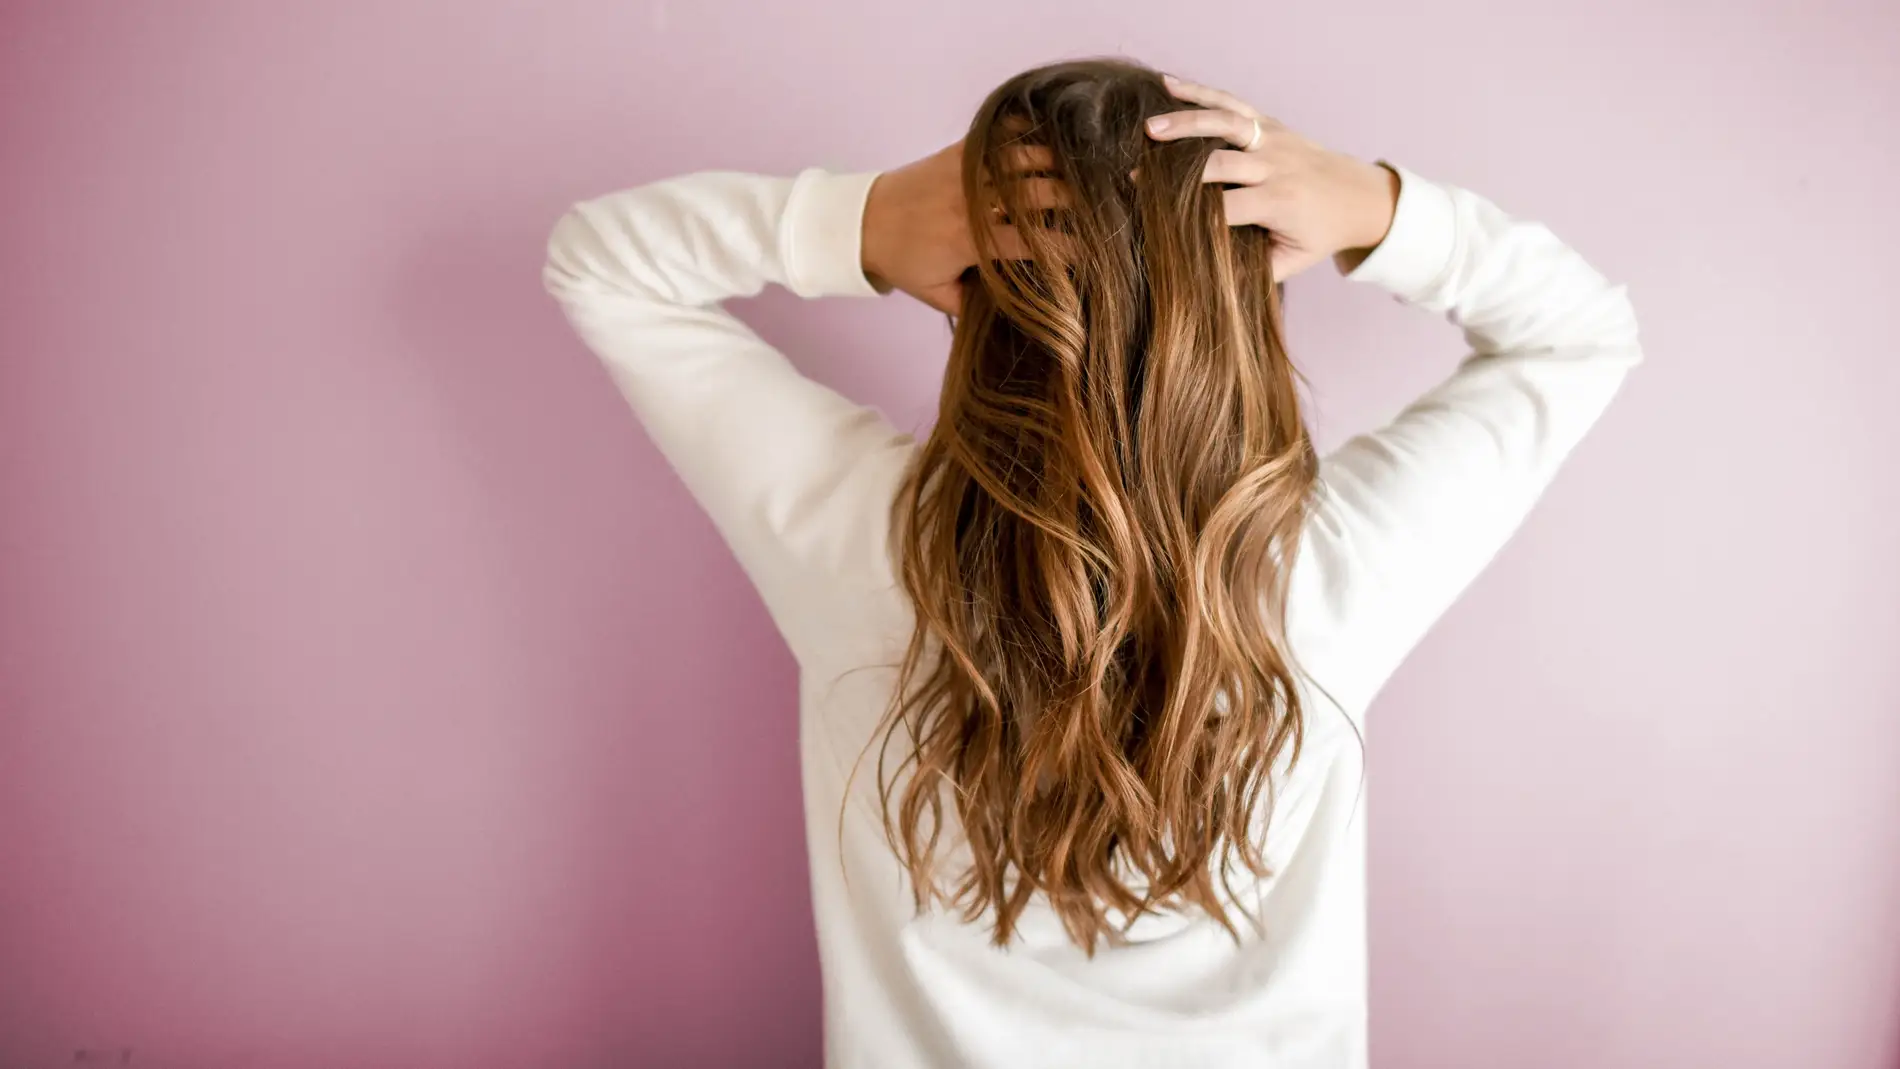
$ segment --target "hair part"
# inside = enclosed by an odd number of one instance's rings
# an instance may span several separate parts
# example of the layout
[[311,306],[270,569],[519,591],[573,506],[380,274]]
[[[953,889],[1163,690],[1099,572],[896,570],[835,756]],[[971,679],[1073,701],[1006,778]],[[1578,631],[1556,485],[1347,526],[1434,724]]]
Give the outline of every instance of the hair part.
[[[1006,945],[1034,895],[1044,896],[1075,943],[1090,952],[1147,912],[1198,908],[1238,938],[1227,878],[1234,864],[1258,877],[1268,872],[1260,847],[1276,762],[1296,758],[1303,734],[1302,705],[1284,629],[1286,586],[1318,468],[1283,339],[1266,231],[1226,224],[1220,188],[1201,179],[1215,140],[1152,141],[1142,127],[1148,117],[1183,108],[1152,69],[1119,60],[1081,60],[1030,70],[999,86],[978,110],[965,143],[964,182],[979,254],[957,319],[937,418],[891,506],[899,576],[917,615],[882,731],[877,790],[889,841],[909,875],[919,911],[942,904],[990,924],[995,944]],[[1014,224],[1028,255],[1004,256],[990,232],[992,205]],[[940,873],[940,856],[960,837],[969,859],[962,872]]]

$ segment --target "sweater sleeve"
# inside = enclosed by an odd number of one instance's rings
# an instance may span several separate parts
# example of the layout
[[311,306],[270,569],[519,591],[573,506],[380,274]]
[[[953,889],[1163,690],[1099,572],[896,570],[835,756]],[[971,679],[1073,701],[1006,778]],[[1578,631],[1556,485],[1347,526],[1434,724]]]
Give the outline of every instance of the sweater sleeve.
[[1394,220],[1386,239],[1347,277],[1377,285],[1407,304],[1443,316],[1462,330],[1470,351],[1453,373],[1380,429],[1355,437],[1324,459],[1293,594],[1299,632],[1315,638],[1307,670],[1356,718],[1425,633],[1511,537],[1568,455],[1605,409],[1630,369],[1641,360],[1636,321],[1624,287],[1611,284],[1541,224],[1515,220],[1478,195],[1395,168],[1402,180]]
[[883,560],[891,489],[914,442],[870,407],[858,405],[799,373],[785,358],[720,305],[726,298],[750,296],[775,283],[803,297],[877,295],[860,263],[862,211],[874,175],[806,171],[794,178],[715,172],[686,175],[577,204],[559,220],[550,238],[543,280],[580,336],[603,364],[655,443],[711,519],[758,590],[781,633],[801,660],[824,639],[841,589],[863,586],[863,576]]

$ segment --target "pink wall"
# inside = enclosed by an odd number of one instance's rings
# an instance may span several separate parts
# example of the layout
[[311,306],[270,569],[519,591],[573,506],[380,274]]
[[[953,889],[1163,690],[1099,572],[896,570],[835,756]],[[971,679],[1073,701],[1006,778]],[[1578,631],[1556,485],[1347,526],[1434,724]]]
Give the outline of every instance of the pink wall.
[[[0,1066],[71,1065],[75,1049],[133,1047],[135,1067],[815,1066],[819,993],[797,804],[792,666],[739,573],[537,286],[544,233],[569,200],[685,169],[891,166],[947,141],[993,82],[1045,58],[1120,49],[1236,89],[1340,148],[1393,158],[1543,218],[1634,290],[1652,358],[1525,532],[1392,684],[1374,725],[1374,1041],[1378,1066],[1877,1069],[1900,1047],[1900,452],[1897,224],[1900,9],[1892,4],[1692,3],[1374,5],[1090,2],[568,3],[8,5],[0,23]],[[1295,284],[1295,340],[1316,382],[1328,439],[1390,411],[1456,355],[1449,330],[1317,276]],[[816,374],[914,421],[927,412],[946,332],[916,306],[805,306],[774,296],[751,311]]]

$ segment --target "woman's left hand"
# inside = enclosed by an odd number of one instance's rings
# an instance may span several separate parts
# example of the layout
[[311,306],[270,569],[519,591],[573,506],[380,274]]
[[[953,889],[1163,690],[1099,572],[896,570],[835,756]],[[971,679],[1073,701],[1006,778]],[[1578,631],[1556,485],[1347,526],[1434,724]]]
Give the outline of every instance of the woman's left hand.
[[1154,117],[1149,122],[1149,136],[1162,141],[1193,137],[1220,137],[1236,148],[1216,151],[1208,158],[1203,180],[1230,186],[1224,193],[1225,216],[1231,225],[1259,225],[1271,233],[1274,278],[1285,279],[1330,256],[1344,272],[1382,241],[1391,224],[1399,189],[1399,177],[1391,169],[1322,148],[1226,92],[1166,77],[1170,92],[1177,98],[1203,107]]

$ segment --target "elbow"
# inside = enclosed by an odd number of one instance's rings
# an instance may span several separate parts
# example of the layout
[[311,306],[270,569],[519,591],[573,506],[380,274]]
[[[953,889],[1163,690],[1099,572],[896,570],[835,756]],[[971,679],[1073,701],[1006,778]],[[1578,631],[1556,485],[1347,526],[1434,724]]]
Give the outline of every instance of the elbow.
[[1597,298],[1586,306],[1582,335],[1588,339],[1589,348],[1612,358],[1614,362],[1632,366],[1642,361],[1638,319],[1626,285],[1619,284],[1605,287]]
[[557,220],[547,240],[542,276],[544,286],[551,295],[562,298],[587,288],[597,277],[598,258],[590,255],[589,250],[600,246],[599,236],[587,218],[582,205],[575,204]]
[[548,237],[543,272],[544,287],[563,303],[634,302],[678,303],[644,238],[624,224],[611,201],[599,200],[576,203],[557,220]]

